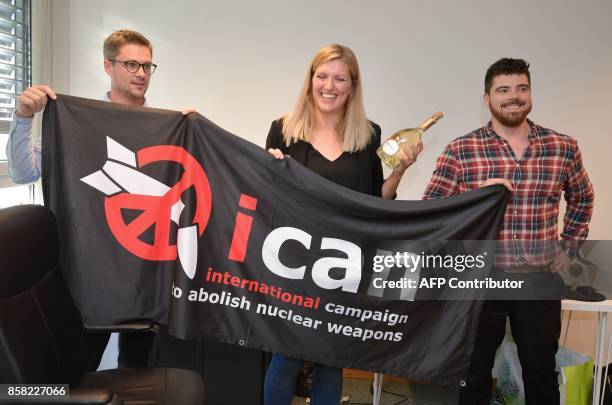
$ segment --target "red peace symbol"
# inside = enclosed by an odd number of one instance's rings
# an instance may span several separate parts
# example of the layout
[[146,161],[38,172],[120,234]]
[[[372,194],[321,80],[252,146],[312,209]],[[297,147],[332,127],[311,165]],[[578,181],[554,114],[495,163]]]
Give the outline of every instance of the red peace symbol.
[[[113,235],[123,247],[135,255],[143,259],[160,261],[165,260],[176,260],[178,255],[176,244],[170,244],[171,214],[171,208],[180,198],[183,192],[193,186],[195,190],[197,204],[193,221],[198,227],[198,236],[202,235],[210,217],[212,201],[209,181],[202,167],[194,157],[181,147],[169,145],[161,145],[145,148],[137,152],[138,166],[140,168],[154,162],[169,161],[177,162],[183,166],[184,172],[180,180],[163,196],[156,196],[122,193],[105,199],[105,211],[108,224]],[[128,224],[124,222],[121,209],[132,209],[142,211],[139,215]],[[154,244],[145,243],[139,239],[142,234],[154,224]]]

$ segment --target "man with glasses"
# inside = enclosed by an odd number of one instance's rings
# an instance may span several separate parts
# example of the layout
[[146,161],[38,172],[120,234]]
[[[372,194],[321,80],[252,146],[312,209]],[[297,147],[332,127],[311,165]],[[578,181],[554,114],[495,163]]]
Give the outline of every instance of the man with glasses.
[[[135,106],[146,106],[145,94],[148,88],[151,75],[155,70],[156,66],[152,61],[152,46],[148,39],[138,32],[127,30],[120,30],[114,32],[105,39],[103,48],[104,58],[104,68],[110,79],[110,89],[103,98],[106,101]],[[40,142],[32,139],[32,126],[34,115],[43,110],[49,98],[56,100],[56,94],[50,87],[42,85],[35,85],[28,88],[18,97],[17,106],[10,129],[6,152],[8,159],[9,176],[13,182],[20,184],[35,182],[40,178],[41,149]],[[192,111],[187,109],[184,113]]]
[[[151,75],[157,66],[152,62],[152,45],[142,34],[129,30],[118,30],[109,35],[104,42],[103,50],[104,56],[104,68],[110,79],[110,90],[105,95],[103,100],[116,103],[137,106],[146,106],[145,94],[148,88]],[[26,89],[19,97],[11,126],[7,148],[9,175],[13,182],[23,184],[37,181],[40,177],[41,150],[40,141],[32,140],[32,126],[34,115],[43,110],[49,98],[56,100],[56,94],[49,86],[36,85]],[[119,336],[119,367],[140,367],[146,365],[153,337],[152,333],[124,333]],[[92,349],[91,367],[97,367],[110,335],[98,335],[99,340],[89,342]],[[193,109],[182,111],[187,115]]]

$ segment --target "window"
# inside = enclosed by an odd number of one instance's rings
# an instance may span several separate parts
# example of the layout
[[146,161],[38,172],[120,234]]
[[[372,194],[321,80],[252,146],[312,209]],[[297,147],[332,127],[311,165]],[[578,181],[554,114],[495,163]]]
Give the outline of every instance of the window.
[[6,150],[6,145],[13,111],[16,105],[16,98],[24,89],[31,85],[31,22],[30,0],[0,0],[0,207],[11,205],[33,202],[33,186],[14,186],[8,178]]

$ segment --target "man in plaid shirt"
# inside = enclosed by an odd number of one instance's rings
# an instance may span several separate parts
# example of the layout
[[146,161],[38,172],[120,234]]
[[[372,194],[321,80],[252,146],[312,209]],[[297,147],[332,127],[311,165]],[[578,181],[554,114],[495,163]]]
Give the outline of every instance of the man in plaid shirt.
[[[428,199],[445,197],[492,184],[503,184],[512,192],[498,238],[500,242],[493,271],[499,274],[531,273],[524,276],[548,275],[570,263],[567,253],[557,248],[558,228],[559,201],[563,192],[567,205],[561,238],[570,243],[578,243],[587,237],[594,199],[593,189],[582,163],[581,154],[576,141],[570,137],[542,127],[526,118],[532,108],[529,65],[525,60],[504,58],[493,64],[486,72],[484,101],[491,111],[491,120],[487,125],[451,142],[437,160],[436,167],[423,198]],[[559,404],[559,392],[555,367],[555,357],[561,325],[561,304],[558,296],[549,300],[518,300],[509,296],[510,300],[487,300],[483,305],[466,387],[461,390],[459,403],[463,405],[489,404],[491,393],[491,372],[496,350],[505,336],[506,317],[509,317],[513,336],[518,348],[527,404]]]

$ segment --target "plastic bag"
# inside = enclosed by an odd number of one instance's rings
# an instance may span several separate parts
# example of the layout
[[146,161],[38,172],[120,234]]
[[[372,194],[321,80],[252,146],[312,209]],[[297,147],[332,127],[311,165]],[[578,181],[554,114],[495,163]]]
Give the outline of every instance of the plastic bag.
[[[590,405],[593,386],[593,362],[590,357],[573,351],[564,347],[560,347],[556,356],[557,369],[559,373],[560,405]],[[507,334],[497,352],[492,376],[497,379],[497,390],[506,405],[521,405],[525,404],[524,393],[524,387],[522,379],[522,371],[515,343],[509,334]]]
[[560,403],[566,405],[586,405],[590,404],[593,387],[593,361],[590,357],[583,354],[572,351],[564,347],[560,347],[557,353],[556,358],[557,368],[560,369],[560,389],[561,399]]
[[522,369],[518,357],[517,348],[510,334],[506,334],[502,343],[498,349],[496,354],[494,366],[492,372],[493,376],[497,381],[497,390],[505,405],[522,405],[525,403],[524,396],[524,387],[522,379]]

